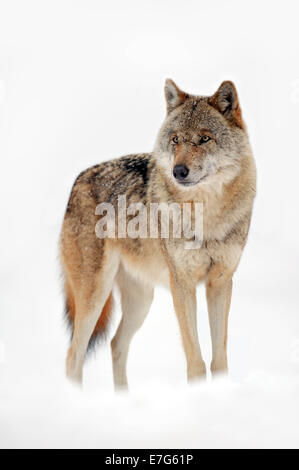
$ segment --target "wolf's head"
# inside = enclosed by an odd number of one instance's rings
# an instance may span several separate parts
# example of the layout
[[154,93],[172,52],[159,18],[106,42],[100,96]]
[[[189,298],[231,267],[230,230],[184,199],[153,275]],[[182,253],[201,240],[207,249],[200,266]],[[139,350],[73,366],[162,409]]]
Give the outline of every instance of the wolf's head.
[[172,80],[168,79],[165,85],[165,93],[167,105],[167,116],[158,135],[155,147],[155,153],[159,165],[164,168],[168,177],[178,185],[188,187],[196,185],[202,185],[219,182],[229,182],[240,170],[242,158],[250,152],[247,133],[243,122],[237,93],[234,84],[229,81],[223,82],[215,94],[208,97],[190,95],[180,90]]

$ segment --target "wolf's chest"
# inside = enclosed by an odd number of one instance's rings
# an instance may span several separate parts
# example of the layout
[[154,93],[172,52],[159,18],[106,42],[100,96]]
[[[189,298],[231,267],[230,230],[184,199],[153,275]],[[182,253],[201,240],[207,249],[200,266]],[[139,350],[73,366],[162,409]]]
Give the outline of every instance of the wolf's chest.
[[189,242],[182,240],[177,241],[173,240],[168,243],[167,248],[170,263],[173,263],[174,267],[181,272],[184,272],[186,276],[191,276],[194,280],[198,282],[204,278],[207,274],[211,264],[211,258],[208,252],[204,240],[202,243],[198,242],[193,245]]

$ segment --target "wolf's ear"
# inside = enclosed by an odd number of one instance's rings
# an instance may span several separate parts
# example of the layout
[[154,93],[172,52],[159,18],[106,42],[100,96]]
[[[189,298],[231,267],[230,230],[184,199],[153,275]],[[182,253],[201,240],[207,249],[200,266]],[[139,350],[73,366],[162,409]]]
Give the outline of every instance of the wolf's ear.
[[186,99],[188,95],[179,89],[177,86],[171,79],[167,79],[165,83],[165,95],[167,106],[167,112],[169,113],[174,109],[180,105],[183,104]]
[[209,104],[216,108],[219,112],[225,116],[227,120],[241,128],[245,127],[244,123],[242,119],[241,111],[238,97],[235,85],[230,81],[224,81],[220,86],[216,93],[209,99]]

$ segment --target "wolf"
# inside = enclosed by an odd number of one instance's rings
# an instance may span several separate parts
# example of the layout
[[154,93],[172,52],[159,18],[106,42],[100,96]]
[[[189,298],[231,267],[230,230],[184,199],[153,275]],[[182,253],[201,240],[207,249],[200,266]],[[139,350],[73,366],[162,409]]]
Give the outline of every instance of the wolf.
[[[87,350],[107,329],[113,306],[113,286],[119,287],[123,317],[111,342],[114,383],[116,388],[127,388],[126,366],[130,344],[134,335],[143,324],[152,303],[155,285],[165,285],[171,292],[186,359],[187,377],[189,381],[204,378],[206,374],[206,366],[202,358],[197,329],[196,306],[196,288],[199,282],[205,284],[212,345],[211,375],[227,372],[227,329],[232,290],[232,279],[247,240],[256,188],[256,168],[235,85],[230,81],[224,81],[212,96],[191,95],[183,91],[171,80],[167,79],[165,85],[167,113],[151,153],[128,155],[96,165],[82,172],[75,180],[67,206],[60,238],[60,257],[63,271],[66,313],[72,328],[72,339],[66,359],[66,375],[74,382],[81,383],[83,366]],[[108,237],[98,237],[94,230],[99,219],[97,208],[100,203],[109,203],[118,212],[118,197],[126,195],[126,203],[140,203],[147,208],[153,203],[180,204],[190,203],[193,222],[195,203],[201,203],[203,208],[203,229],[200,247],[186,250],[184,237],[130,237],[121,233]]]

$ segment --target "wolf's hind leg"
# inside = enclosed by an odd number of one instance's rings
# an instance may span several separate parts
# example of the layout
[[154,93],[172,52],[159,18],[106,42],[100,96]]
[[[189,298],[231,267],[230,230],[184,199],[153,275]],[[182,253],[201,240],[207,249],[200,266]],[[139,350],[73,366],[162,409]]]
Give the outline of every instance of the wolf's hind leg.
[[102,311],[112,290],[113,284],[118,268],[119,262],[119,258],[117,253],[110,252],[105,254],[101,268],[94,276],[86,276],[73,291],[75,299],[75,310],[72,342],[67,355],[66,368],[67,377],[73,381],[78,383],[82,383],[82,372],[85,355],[89,342]]
[[115,388],[127,388],[127,383],[126,366],[130,343],[134,335],[142,325],[150,308],[153,298],[153,288],[150,287],[136,280],[121,267],[120,268],[117,276],[117,280],[120,290],[121,296],[122,318],[116,333],[111,343],[113,366],[113,371]]

